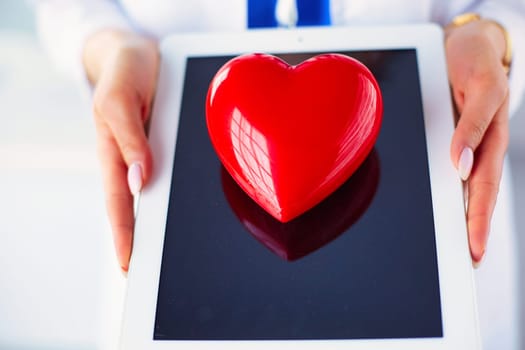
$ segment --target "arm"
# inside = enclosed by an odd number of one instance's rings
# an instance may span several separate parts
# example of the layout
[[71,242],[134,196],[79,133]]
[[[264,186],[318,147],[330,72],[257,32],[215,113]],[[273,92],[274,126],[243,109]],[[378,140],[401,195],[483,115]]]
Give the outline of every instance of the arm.
[[39,32],[43,43],[50,55],[62,70],[82,80],[87,80],[94,86],[93,99],[93,110],[97,135],[97,148],[101,165],[106,198],[106,205],[113,234],[118,261],[123,271],[127,272],[132,246],[134,221],[133,204],[133,195],[137,193],[148,180],[152,171],[152,159],[144,128],[149,112],[156,84],[159,55],[156,41],[136,33],[113,0],[43,0],[36,3]]
[[160,60],[156,41],[132,32],[106,29],[97,32],[87,39],[83,53],[83,62],[88,78],[95,87],[93,99],[93,111],[97,136],[97,148],[101,166],[106,199],[106,207],[112,230],[118,260],[123,272],[127,271],[132,248],[134,224],[133,196],[138,194],[151,177],[153,162],[144,127],[150,115],[150,109],[157,81],[157,72]]
[[[460,116],[451,144],[451,157],[462,179],[466,182],[468,189],[467,221],[471,254],[474,262],[479,263],[484,255],[489,234],[492,215],[496,202],[509,135],[509,99],[514,110],[518,106],[524,87],[519,77],[525,67],[523,46],[515,33],[525,29],[525,21],[523,6],[512,0],[501,1],[478,1],[462,9],[455,9],[456,13],[451,11],[448,15],[453,16],[466,11],[479,13],[483,18],[457,27],[449,27],[446,31],[445,43],[450,80],[456,105]],[[508,43],[504,34],[506,28],[513,38],[514,54],[510,75],[511,86],[502,63]],[[450,1],[449,6],[458,5]]]
[[525,76],[525,41],[521,39],[525,31],[525,3],[519,0],[459,1],[444,1],[436,0],[434,3],[434,10],[431,19],[445,26],[457,15],[467,12],[471,12],[479,14],[482,18],[495,20],[503,26],[509,33],[512,43],[513,58],[512,61],[512,68],[509,75],[510,99],[509,109],[511,117],[517,110],[522,100],[525,89],[525,79],[520,78]]

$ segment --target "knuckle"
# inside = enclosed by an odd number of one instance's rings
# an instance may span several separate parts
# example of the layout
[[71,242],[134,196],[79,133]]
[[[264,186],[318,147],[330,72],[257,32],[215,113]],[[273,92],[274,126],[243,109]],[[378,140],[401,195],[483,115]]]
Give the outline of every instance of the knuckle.
[[481,142],[488,126],[488,121],[487,121],[483,119],[478,119],[470,122],[468,126],[469,137],[472,139],[476,146]]
[[[480,182],[471,188],[470,201],[469,199],[468,217],[469,221],[473,219],[482,220],[490,220],[495,205],[499,190],[499,186],[496,182],[490,181],[483,181],[485,182]],[[472,204],[476,201],[476,205]]]
[[138,135],[122,141],[119,145],[120,152],[126,164],[130,164],[135,161],[141,161],[143,166],[148,167],[151,162],[151,158],[149,154],[149,148],[146,140]]
[[473,222],[480,222],[486,224],[484,225],[489,225],[491,220],[492,214],[488,209],[483,209],[485,210],[469,211],[468,214],[467,219],[468,217],[469,224]]
[[499,192],[499,181],[493,180],[485,180],[481,181],[477,181],[472,184],[472,197],[483,196],[487,196],[487,195],[491,198],[496,198]]
[[111,112],[116,108],[120,107],[119,105],[123,103],[123,99],[125,102],[125,95],[121,91],[110,90],[106,92],[98,94],[95,97],[93,106],[96,113],[97,112],[101,115],[105,115],[112,114]]
[[503,101],[507,95],[509,90],[508,83],[508,79],[502,71],[493,69],[488,67],[484,67],[483,69],[473,70],[471,77],[471,81],[472,87],[491,94],[493,98],[499,101]]
[[115,118],[121,115],[128,115],[131,108],[132,108],[136,95],[133,90],[133,89],[120,86],[116,86],[106,90],[97,90],[93,100],[93,111],[96,119],[107,120]]
[[127,140],[121,144],[120,147],[121,152],[127,162],[129,162],[132,156],[138,153],[139,153],[140,148],[138,143],[133,140]]
[[127,240],[132,236],[134,229],[134,221],[130,220],[130,222],[126,222],[120,218],[113,218],[110,222],[114,240],[117,245],[118,249],[125,245]]
[[122,234],[129,234],[129,233],[133,232],[134,226],[132,223],[117,222],[117,223],[112,224],[114,232]]
[[106,202],[108,205],[108,209],[112,204],[117,203],[125,203],[129,200],[130,196],[126,193],[122,192],[108,192],[106,198]]
[[471,72],[470,80],[472,85],[480,87],[489,87],[495,79],[495,75],[493,71],[489,69],[484,68],[482,69],[473,69]]

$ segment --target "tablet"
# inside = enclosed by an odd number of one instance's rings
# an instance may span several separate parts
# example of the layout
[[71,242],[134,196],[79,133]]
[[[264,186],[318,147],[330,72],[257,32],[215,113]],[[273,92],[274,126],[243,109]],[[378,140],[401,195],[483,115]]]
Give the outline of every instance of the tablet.
[[[454,127],[453,112],[448,84],[441,29],[432,25],[384,27],[314,28],[287,30],[260,30],[241,33],[170,36],[161,43],[162,63],[149,134],[155,165],[153,179],[142,192],[138,207],[121,338],[121,349],[391,349],[480,349],[471,259],[469,254],[461,182],[448,156]],[[235,56],[254,52],[273,54],[294,65],[320,53],[339,53],[359,59],[374,74],[382,92],[384,109],[382,127],[374,148],[357,172],[333,194],[311,210],[284,225],[268,215],[243,192],[223,168],[210,142],[206,126],[205,101],[210,82],[220,67]]]

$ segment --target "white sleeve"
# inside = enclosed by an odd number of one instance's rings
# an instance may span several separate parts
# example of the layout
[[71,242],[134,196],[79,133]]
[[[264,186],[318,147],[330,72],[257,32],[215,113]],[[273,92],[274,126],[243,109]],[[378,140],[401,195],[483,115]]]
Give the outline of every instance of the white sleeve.
[[518,108],[522,100],[525,88],[525,40],[522,39],[525,34],[525,2],[521,0],[454,1],[454,0],[447,1],[435,0],[436,7],[444,6],[441,10],[437,19],[444,25],[450,21],[455,16],[467,12],[476,12],[484,18],[492,19],[496,21],[506,28],[511,38],[513,53],[512,65],[509,78],[510,90],[510,115],[512,116]]
[[498,0],[496,1],[485,1],[479,4],[475,11],[484,17],[496,20],[506,28],[511,38],[513,53],[512,65],[509,77],[510,91],[510,114],[513,115],[518,108],[522,99],[525,88],[525,40],[522,39],[525,32],[525,7],[522,1],[510,1]]
[[112,0],[34,0],[33,4],[36,10],[37,28],[41,43],[51,58],[57,65],[59,70],[78,80],[85,80],[85,74],[82,63],[82,52],[86,38],[97,31],[104,28],[133,29],[130,23],[123,13],[116,1]]

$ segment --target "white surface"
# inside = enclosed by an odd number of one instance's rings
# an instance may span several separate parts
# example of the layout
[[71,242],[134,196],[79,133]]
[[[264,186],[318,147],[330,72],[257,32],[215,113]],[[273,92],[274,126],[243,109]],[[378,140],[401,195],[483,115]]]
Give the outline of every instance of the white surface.
[[429,153],[431,185],[433,199],[444,337],[431,339],[399,339],[299,342],[271,342],[273,349],[290,349],[299,346],[310,349],[480,349],[472,267],[468,246],[461,183],[450,161],[449,146],[454,128],[443,47],[441,30],[432,24],[419,26],[307,29],[273,32],[269,30],[238,34],[223,34],[175,36],[163,41],[161,50],[163,59],[150,130],[150,140],[157,167],[151,183],[142,194],[135,231],[134,252],[130,266],[128,292],[125,307],[122,349],[211,349],[267,348],[267,342],[207,342],[153,341],[151,334],[154,322],[159,281],[161,259],[170,188],[178,119],[173,117],[180,108],[186,56],[204,56],[230,54],[236,55],[246,52],[312,52],[400,48],[416,48],[417,52]]
[[114,257],[110,232],[106,223],[102,190],[95,153],[94,134],[89,110],[80,98],[77,86],[60,78],[52,69],[45,56],[38,48],[34,37],[16,32],[0,32],[0,103],[2,107],[0,137],[0,210],[2,219],[0,226],[0,349],[100,349],[113,348],[119,328],[119,315],[124,284]]

